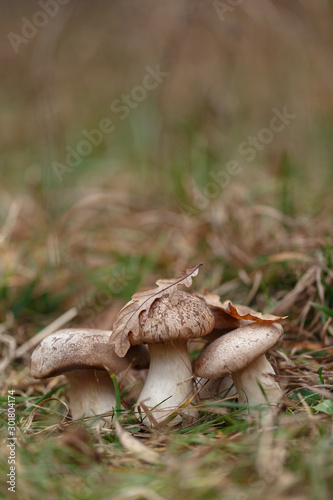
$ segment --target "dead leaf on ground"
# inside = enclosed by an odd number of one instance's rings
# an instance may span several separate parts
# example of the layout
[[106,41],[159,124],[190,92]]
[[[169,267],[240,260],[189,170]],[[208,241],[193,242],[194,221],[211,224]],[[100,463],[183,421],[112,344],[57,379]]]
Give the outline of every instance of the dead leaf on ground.
[[141,442],[131,434],[122,427],[116,419],[114,422],[114,428],[120,442],[124,448],[134,454],[138,458],[148,463],[153,464],[160,463],[160,457],[157,453]]
[[[312,342],[308,341],[299,342],[286,340],[282,340],[281,343],[293,349],[294,348],[303,349],[313,351],[323,351],[332,352],[333,348],[329,346],[323,346],[319,343]],[[324,359],[321,357],[319,357],[319,359]],[[318,359],[316,356],[316,360]]]

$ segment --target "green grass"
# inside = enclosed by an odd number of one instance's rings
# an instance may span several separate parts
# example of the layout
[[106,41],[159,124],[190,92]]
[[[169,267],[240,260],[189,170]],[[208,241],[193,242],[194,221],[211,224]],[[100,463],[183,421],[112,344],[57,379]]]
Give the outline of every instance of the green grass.
[[[332,486],[331,472],[333,464],[331,421],[313,410],[300,412],[292,401],[288,412],[282,412],[267,426],[263,417],[256,421],[248,422],[238,415],[217,417],[208,408],[197,423],[187,428],[149,431],[145,429],[134,432],[138,439],[152,449],[156,450],[160,458],[160,464],[147,464],[124,449],[116,439],[109,439],[113,435],[93,428],[93,419],[88,420],[81,429],[75,424],[61,423],[61,406],[50,402],[37,411],[29,432],[22,426],[33,407],[24,408],[24,401],[17,403],[18,419],[17,428],[20,444],[17,450],[18,484],[18,499],[29,499],[45,493],[50,498],[80,498],[84,499],[131,498],[231,498],[278,498],[282,496],[286,498],[316,498],[329,499]],[[2,456],[2,471],[6,471],[6,458],[4,452]],[[133,433],[133,425],[129,422],[128,429]],[[127,417],[122,418],[125,429]]]

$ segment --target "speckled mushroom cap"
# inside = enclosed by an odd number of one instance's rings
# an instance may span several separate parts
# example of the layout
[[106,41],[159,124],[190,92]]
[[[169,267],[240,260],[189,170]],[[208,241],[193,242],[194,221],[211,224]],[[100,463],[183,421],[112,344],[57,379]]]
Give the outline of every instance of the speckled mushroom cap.
[[253,323],[243,327],[232,331],[217,339],[206,347],[200,354],[194,363],[193,369],[196,376],[212,379],[222,377],[239,371],[244,369],[254,361],[268,351],[279,339],[283,333],[283,329],[281,325],[277,323],[266,325]]
[[30,372],[33,378],[44,378],[51,377],[64,372],[81,369],[104,369],[106,368],[112,372],[117,372],[126,369],[131,362],[133,367],[142,368],[149,366],[149,356],[148,349],[143,346],[139,346],[130,349],[126,357],[121,358],[115,354],[114,346],[109,343],[110,331],[87,329],[63,329],[48,336],[40,343],[32,354],[30,362]]
[[187,292],[181,291],[177,291],[170,294],[166,294],[159,298],[153,303],[148,312],[144,311],[140,313],[139,320],[140,327],[139,335],[134,336],[131,332],[129,338],[131,345],[146,344],[165,343],[175,341],[185,341],[189,339],[201,337],[209,333],[214,327],[214,318],[205,302],[201,299]]

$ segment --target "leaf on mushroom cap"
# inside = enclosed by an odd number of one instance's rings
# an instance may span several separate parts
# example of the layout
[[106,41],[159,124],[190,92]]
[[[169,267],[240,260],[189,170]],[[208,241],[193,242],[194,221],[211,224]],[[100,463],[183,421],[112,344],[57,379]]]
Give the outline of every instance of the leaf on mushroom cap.
[[219,331],[224,330],[228,331],[232,329],[236,328],[241,325],[241,322],[237,319],[231,316],[228,312],[224,311],[222,302],[221,301],[219,295],[212,293],[205,289],[203,294],[196,292],[192,294],[205,301],[207,305],[211,311],[214,317],[215,321],[215,325],[214,329]]
[[137,292],[132,296],[132,300],[125,305],[118,314],[113,325],[113,332],[109,341],[115,345],[115,351],[118,356],[123,357],[130,347],[129,335],[131,332],[133,336],[138,336],[140,327],[139,320],[140,313],[144,311],[149,311],[152,305],[157,299],[162,297],[166,293],[170,293],[178,290],[178,285],[184,285],[189,288],[192,283],[192,278],[198,274],[200,268],[201,264],[191,267],[181,272],[180,276],[172,279],[160,279],[156,281],[157,288]]
[[[215,308],[231,317],[235,319],[242,320],[248,320],[259,323],[264,324],[270,324],[287,318],[288,316],[281,317],[270,314],[265,314],[255,311],[251,308],[247,306],[237,304],[233,304],[230,300],[227,300],[222,303],[220,299],[219,295],[211,293],[206,288],[203,295],[196,293],[195,294],[205,300],[208,306]],[[216,321],[217,319],[215,314]]]
[[222,303],[219,295],[212,293],[206,289],[204,289],[204,293],[203,294],[197,293],[199,292],[194,292],[194,296],[195,295],[204,299],[207,304],[208,305],[214,307],[220,308],[222,307]]
[[[230,312],[227,308],[228,303],[232,301],[227,300],[222,303],[219,295],[212,293],[206,289],[204,289],[204,293],[202,294],[194,292],[195,295],[204,299],[208,306],[216,308],[225,313],[229,316],[231,316]],[[257,312],[248,306],[236,304],[237,305],[233,305],[238,308],[238,314],[254,313]]]
[[222,304],[222,309],[228,314],[233,317],[238,319],[249,320],[259,323],[264,324],[270,324],[287,318],[288,316],[281,317],[270,314],[265,314],[258,312],[253,311],[249,312],[244,311],[243,307],[238,305],[234,305],[229,299]]

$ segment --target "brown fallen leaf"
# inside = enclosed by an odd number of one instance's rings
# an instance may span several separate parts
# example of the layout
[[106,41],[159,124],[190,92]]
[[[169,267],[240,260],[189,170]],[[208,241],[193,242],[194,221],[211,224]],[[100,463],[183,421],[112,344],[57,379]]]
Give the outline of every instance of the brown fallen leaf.
[[194,292],[194,296],[195,295],[205,300],[206,304],[210,306],[220,308],[222,307],[222,303],[219,295],[215,294],[211,292],[206,289],[204,289],[204,293],[203,294],[197,293],[199,292]]
[[258,312],[253,311],[249,312],[244,311],[243,306],[235,305],[229,300],[222,303],[222,309],[228,314],[234,318],[246,320],[250,320],[259,323],[266,324],[270,324],[287,318],[288,316],[281,317],[270,314],[265,314]]
[[[203,299],[204,299],[208,306],[218,308],[230,317],[231,316],[230,312],[226,310],[226,306],[231,301],[227,300],[222,303],[219,295],[212,293],[206,289],[204,289],[204,293],[202,294],[195,292],[193,294]],[[248,313],[256,313],[256,311],[248,306],[244,305],[237,304],[233,304],[237,309],[239,313],[244,315]]]
[[128,451],[134,454],[138,458],[148,463],[153,464],[161,463],[160,457],[157,453],[141,442],[131,434],[122,427],[116,419],[113,424],[116,433],[122,446]]
[[[285,340],[280,341],[285,345],[291,348],[297,347],[298,348],[313,351],[323,351],[332,352],[333,348],[329,346],[323,346],[319,343],[309,342],[297,342]],[[322,359],[324,358],[320,358],[318,359]]]
[[283,317],[260,313],[247,306],[238,304],[234,304],[229,300],[227,300],[222,303],[220,299],[219,295],[211,293],[206,288],[203,295],[195,293],[197,296],[204,299],[214,315],[215,321],[215,329],[228,329],[230,330],[242,326],[241,320],[247,320],[264,324],[269,324],[287,318],[287,316]]
[[[229,331],[236,328],[240,326],[241,324],[239,320],[233,317],[223,309],[223,305],[220,299],[219,295],[212,293],[205,289],[203,294],[196,292],[192,293],[196,296],[204,300],[208,306],[213,315],[215,320],[215,324],[214,329],[212,333],[216,330],[222,330]],[[209,336],[212,337],[210,333],[206,338],[207,341]]]
[[130,346],[129,335],[131,332],[133,336],[139,336],[139,314],[144,311],[149,311],[153,303],[167,293],[171,293],[177,290],[179,285],[191,286],[192,282],[192,278],[198,274],[199,268],[202,264],[199,265],[189,268],[185,271],[181,271],[181,275],[172,279],[160,279],[156,281],[157,288],[139,291],[132,296],[132,300],[125,305],[118,314],[113,325],[113,332],[110,338],[110,342],[115,345],[115,351],[117,355],[121,357],[125,356]]
[[303,253],[299,252],[285,251],[286,252],[282,252],[274,254],[268,257],[268,262],[281,262],[289,260],[300,260],[306,262],[312,261],[311,260],[311,258],[307,255]]

